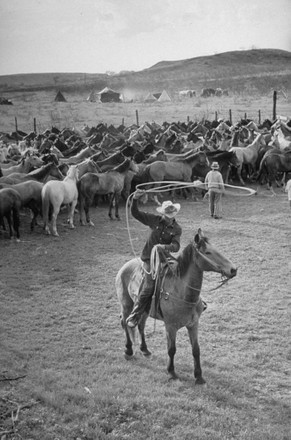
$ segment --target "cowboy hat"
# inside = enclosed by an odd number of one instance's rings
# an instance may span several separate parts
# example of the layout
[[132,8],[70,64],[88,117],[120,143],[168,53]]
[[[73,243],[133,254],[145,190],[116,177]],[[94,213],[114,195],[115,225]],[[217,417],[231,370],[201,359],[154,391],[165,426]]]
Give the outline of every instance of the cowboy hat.
[[159,213],[164,215],[170,218],[174,217],[179,211],[181,207],[182,206],[178,203],[174,204],[170,201],[164,201],[161,206],[157,208],[157,210]]
[[219,169],[219,165],[218,162],[214,161],[211,165],[211,168],[214,169]]

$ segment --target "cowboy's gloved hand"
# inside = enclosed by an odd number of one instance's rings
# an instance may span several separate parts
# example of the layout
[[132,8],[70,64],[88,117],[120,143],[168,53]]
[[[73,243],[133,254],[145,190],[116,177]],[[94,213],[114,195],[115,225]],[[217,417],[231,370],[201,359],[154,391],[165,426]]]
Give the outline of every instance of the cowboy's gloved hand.
[[160,244],[158,244],[156,245],[157,249],[165,250],[166,249],[166,245]]
[[140,199],[146,192],[145,190],[137,189],[134,194],[133,198],[136,199]]

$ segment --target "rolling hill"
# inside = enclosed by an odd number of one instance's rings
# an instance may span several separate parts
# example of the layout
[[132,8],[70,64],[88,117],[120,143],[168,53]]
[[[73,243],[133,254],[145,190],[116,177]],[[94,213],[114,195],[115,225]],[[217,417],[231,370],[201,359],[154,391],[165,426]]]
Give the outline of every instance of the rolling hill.
[[136,72],[123,72],[114,75],[78,73],[43,73],[23,74],[0,76],[0,93],[55,90],[60,89],[65,92],[86,93],[93,89],[100,90],[106,86],[121,91],[130,90],[134,92],[155,91],[166,89],[171,92],[189,88],[199,90],[205,87],[217,87],[226,88],[233,92],[254,91],[265,93],[273,89],[281,89],[288,91],[291,87],[291,52],[274,49],[255,49],[243,51],[236,51],[176,61],[162,61],[149,68]]

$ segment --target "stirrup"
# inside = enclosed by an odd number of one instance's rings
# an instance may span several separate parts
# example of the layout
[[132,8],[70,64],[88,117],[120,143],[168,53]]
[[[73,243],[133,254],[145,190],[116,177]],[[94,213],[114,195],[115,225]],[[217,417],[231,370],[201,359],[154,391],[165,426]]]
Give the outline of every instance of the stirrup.
[[138,324],[138,319],[135,317],[130,317],[130,316],[126,319],[126,323],[128,327],[133,328],[137,326]]
[[203,311],[205,311],[206,310],[208,306],[206,302],[203,300],[202,301],[203,307]]

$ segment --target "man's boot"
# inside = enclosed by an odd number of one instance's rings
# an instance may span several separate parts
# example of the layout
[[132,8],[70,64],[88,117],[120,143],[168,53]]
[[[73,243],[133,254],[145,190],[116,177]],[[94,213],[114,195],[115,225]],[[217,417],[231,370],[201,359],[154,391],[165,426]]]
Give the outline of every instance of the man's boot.
[[148,307],[148,306],[151,301],[152,294],[148,295],[147,295],[143,294],[139,296],[137,301],[130,315],[127,319],[126,322],[129,327],[134,328],[138,323],[141,317],[141,315],[145,312]]

